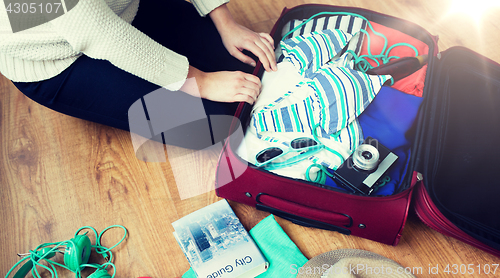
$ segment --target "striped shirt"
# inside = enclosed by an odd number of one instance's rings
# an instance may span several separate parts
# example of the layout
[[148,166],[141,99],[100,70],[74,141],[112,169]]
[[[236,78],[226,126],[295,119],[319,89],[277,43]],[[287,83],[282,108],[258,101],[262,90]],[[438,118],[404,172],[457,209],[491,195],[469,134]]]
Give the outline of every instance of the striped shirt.
[[[261,109],[252,115],[252,124],[260,139],[271,142],[280,142],[279,133],[288,132],[300,132],[312,135],[315,127],[319,125],[317,132],[319,137],[331,139],[347,145],[351,151],[355,149],[363,139],[362,131],[356,118],[369,104],[377,94],[384,82],[388,80],[391,76],[371,76],[353,69],[354,65],[350,54],[342,54],[342,50],[346,47],[354,36],[341,30],[323,30],[302,35],[282,41],[280,45],[282,52],[282,63],[291,63],[303,78],[295,87],[293,91],[289,91]],[[294,101],[289,101],[292,94]],[[332,165],[326,167],[334,168]]]
[[[314,18],[314,19],[304,23],[304,20],[296,19],[290,21],[286,23],[282,30],[281,38],[283,37],[297,26],[301,25],[301,27],[288,35],[283,39],[288,39],[310,33],[329,29],[332,30],[340,30],[347,34],[355,34],[362,30],[366,29],[367,23],[366,21],[359,17],[344,15],[337,16],[327,16]],[[349,43],[348,49],[356,53],[361,52],[362,40],[362,36],[354,36]],[[281,47],[279,46],[274,50],[278,61],[282,61],[283,57]]]

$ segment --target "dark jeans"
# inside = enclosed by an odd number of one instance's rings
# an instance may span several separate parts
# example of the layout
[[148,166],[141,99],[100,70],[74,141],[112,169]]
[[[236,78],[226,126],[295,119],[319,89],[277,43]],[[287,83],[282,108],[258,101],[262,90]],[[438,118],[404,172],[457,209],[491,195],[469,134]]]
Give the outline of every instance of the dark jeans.
[[[62,73],[50,79],[39,82],[14,82],[15,86],[28,97],[42,105],[67,115],[129,131],[129,109],[135,102],[143,102],[145,117],[150,121],[149,130],[155,122],[172,120],[175,122],[175,118],[183,117],[182,113],[191,113],[190,109],[191,105],[201,107],[200,99],[181,92],[172,92],[135,76],[116,67],[106,60],[96,60],[83,55]],[[189,64],[205,72],[222,71],[222,70],[252,72],[253,68],[232,57],[226,50],[216,29],[209,17],[201,17],[192,5],[183,0],[156,1],[152,0],[141,0],[138,13],[132,25],[162,45],[188,58]],[[153,135],[137,133],[148,138],[158,134],[157,139],[162,137],[163,143],[195,149],[204,148],[219,141],[220,137],[227,136],[229,127],[229,121],[213,122],[216,118],[209,115],[234,115],[238,103],[222,103],[201,99],[206,114],[205,118],[178,126],[173,122],[170,130],[154,130]],[[161,118],[149,118],[152,114],[159,115],[146,105],[143,97],[153,92],[162,93],[161,103],[156,102],[153,109],[162,109]],[[216,124],[217,135],[213,133]],[[205,134],[208,126],[209,134]],[[134,127],[131,132],[136,132]],[[148,122],[142,124],[147,126]],[[161,135],[157,133],[164,131]]]

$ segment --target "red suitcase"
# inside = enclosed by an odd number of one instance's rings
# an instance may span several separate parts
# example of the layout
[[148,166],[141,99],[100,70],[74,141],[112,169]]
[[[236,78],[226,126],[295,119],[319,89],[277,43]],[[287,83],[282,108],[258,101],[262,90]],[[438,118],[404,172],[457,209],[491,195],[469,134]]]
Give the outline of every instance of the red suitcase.
[[[391,245],[397,245],[402,234],[412,198],[417,215],[429,226],[449,236],[455,237],[500,257],[500,205],[496,205],[496,199],[500,194],[500,185],[496,178],[496,157],[500,157],[500,150],[495,144],[496,138],[500,138],[500,129],[496,129],[500,114],[493,104],[500,103],[500,65],[463,48],[454,48],[438,54],[436,39],[421,27],[410,22],[364,9],[311,4],[284,10],[271,32],[275,42],[279,45],[281,30],[291,19],[306,19],[320,12],[346,12],[359,14],[371,21],[394,29],[418,39],[429,46],[429,58],[424,90],[424,98],[416,120],[417,126],[408,167],[413,170],[407,173],[400,187],[405,189],[388,197],[364,196],[322,188],[312,182],[280,176],[261,169],[240,158],[235,151],[249,122],[251,105],[241,103],[236,114],[238,120],[233,121],[233,132],[226,142],[218,164],[216,178],[216,191],[218,196],[249,205],[271,213],[300,225],[335,231],[348,235],[353,235]],[[257,67],[255,74],[261,78],[264,69]]]

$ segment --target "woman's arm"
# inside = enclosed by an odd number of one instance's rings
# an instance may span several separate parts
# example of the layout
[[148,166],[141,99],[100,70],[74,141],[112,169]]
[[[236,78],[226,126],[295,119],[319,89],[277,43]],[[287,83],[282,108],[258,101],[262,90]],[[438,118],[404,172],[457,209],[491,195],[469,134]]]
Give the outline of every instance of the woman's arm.
[[[201,97],[216,101],[227,102],[244,101],[253,103],[260,92],[260,80],[253,75],[240,72],[226,72],[204,73],[189,65],[187,58],[168,49],[159,44],[120,18],[101,0],[85,0],[80,2],[65,15],[51,21],[56,30],[69,42],[75,51],[82,52],[91,58],[108,60],[117,67],[151,82],[171,90],[176,90],[182,86],[181,90],[192,95]],[[184,82],[188,78],[196,78],[196,87],[192,81]],[[216,16],[217,20],[229,18]],[[80,22],[86,22],[86,26],[82,26]],[[228,8],[222,5],[222,11]],[[213,12],[220,8],[216,8]]]
[[189,66],[188,78],[181,88],[180,90],[194,96],[200,97],[215,101],[224,102],[247,102],[253,105],[261,91],[261,83],[259,78],[251,74],[237,71],[231,72],[227,71],[211,72],[203,72],[191,66]]
[[[223,72],[205,73],[191,66],[190,65],[188,75],[188,81],[186,81],[181,90],[189,94],[216,101],[228,102],[243,101],[250,103],[254,103],[261,91],[261,81],[255,76],[241,72]],[[262,33],[258,34],[240,25],[235,21],[225,3],[224,3],[208,13],[215,25],[222,39],[224,45],[231,55],[245,63],[255,66],[255,60],[242,53],[243,49],[250,51],[258,57],[267,71],[274,71],[277,69],[274,51],[274,41],[268,34]],[[202,3],[195,3],[196,8]],[[204,15],[201,11],[199,15]]]
[[[156,42],[116,15],[103,0],[80,0],[77,5],[66,14],[49,22],[55,29],[72,47],[76,51],[95,59],[109,60],[113,65],[157,85],[173,90],[179,89],[188,74],[189,66],[187,58],[168,49]],[[174,86],[168,85],[177,84]]]

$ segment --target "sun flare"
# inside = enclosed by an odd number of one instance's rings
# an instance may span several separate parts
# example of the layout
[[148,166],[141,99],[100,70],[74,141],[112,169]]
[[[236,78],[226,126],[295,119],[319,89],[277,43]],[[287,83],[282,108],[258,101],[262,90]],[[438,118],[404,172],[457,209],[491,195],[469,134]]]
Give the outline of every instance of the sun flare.
[[489,11],[492,9],[500,9],[500,0],[472,0],[474,1],[468,0],[452,0],[452,4],[448,14],[454,14],[458,13],[465,14],[477,20],[481,19],[485,12]]

